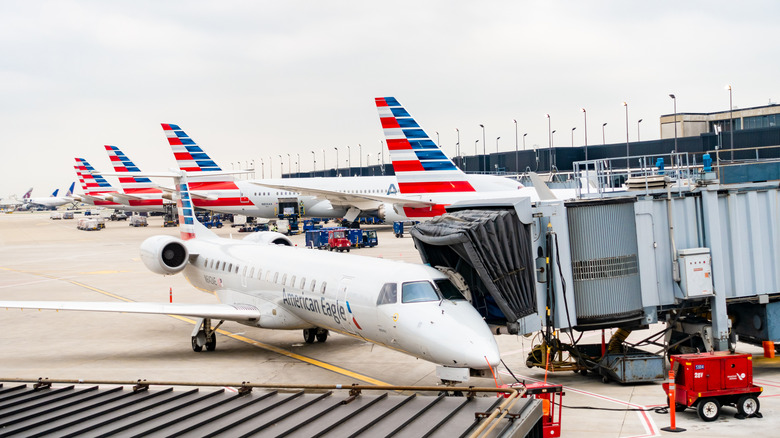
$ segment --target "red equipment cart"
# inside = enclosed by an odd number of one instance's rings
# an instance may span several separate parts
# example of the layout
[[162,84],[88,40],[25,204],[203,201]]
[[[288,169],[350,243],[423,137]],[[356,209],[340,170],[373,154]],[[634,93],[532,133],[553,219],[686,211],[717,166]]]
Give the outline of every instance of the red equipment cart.
[[[543,414],[542,416],[543,436],[546,437],[556,438],[561,436],[561,428],[562,398],[564,394],[562,385],[549,384],[544,382],[537,382],[525,385],[526,392],[523,398],[531,397],[542,401]],[[503,385],[500,387],[508,387],[519,388],[524,385],[516,382],[515,384]],[[508,398],[508,393],[503,395]]]
[[[735,405],[739,414],[746,417],[758,414],[760,405],[757,398],[764,389],[753,384],[752,354],[732,354],[728,352],[710,352],[693,354],[675,355],[671,357],[675,379],[675,410],[680,413],[688,407],[696,407],[698,416],[704,421],[713,421],[718,418],[722,405]],[[664,390],[668,395],[669,383],[663,383]]]

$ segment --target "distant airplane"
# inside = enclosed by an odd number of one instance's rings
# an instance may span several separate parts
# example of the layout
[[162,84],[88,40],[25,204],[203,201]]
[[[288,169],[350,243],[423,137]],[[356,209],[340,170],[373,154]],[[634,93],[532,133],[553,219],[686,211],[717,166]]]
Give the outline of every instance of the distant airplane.
[[141,246],[141,259],[151,271],[165,276],[182,272],[194,287],[216,295],[223,304],[192,304],[42,301],[0,301],[0,308],[19,308],[183,315],[199,319],[191,338],[192,349],[197,352],[216,349],[216,329],[225,321],[233,321],[250,326],[273,329],[302,330],[306,343],[325,342],[331,330],[388,347],[437,364],[468,378],[468,369],[484,370],[499,365],[500,357],[496,341],[484,320],[443,273],[433,267],[370,257],[315,251],[294,247],[286,236],[272,232],[253,233],[242,240],[219,238],[196,220],[185,171],[175,177],[181,238],[165,235],[149,237]]
[[84,193],[83,195],[74,195],[81,202],[92,205],[113,208],[126,208],[123,204],[114,201],[111,195],[119,192],[101,175],[92,173],[96,170],[86,159],[80,158],[75,158],[76,164],[74,168],[78,177]]
[[59,189],[57,189],[48,197],[31,197],[32,189],[29,190],[23,197],[23,201],[22,201],[26,208],[34,206],[42,207],[47,209],[51,209],[74,202],[73,193],[75,182],[73,182],[70,186],[65,196],[57,196]]

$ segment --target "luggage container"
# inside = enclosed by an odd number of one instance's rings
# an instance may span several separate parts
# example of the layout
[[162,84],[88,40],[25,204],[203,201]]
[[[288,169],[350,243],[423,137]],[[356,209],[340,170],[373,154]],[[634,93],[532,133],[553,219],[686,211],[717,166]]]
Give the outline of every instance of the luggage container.
[[137,227],[146,227],[148,224],[147,217],[137,215],[133,215],[130,219],[129,224],[130,226]]

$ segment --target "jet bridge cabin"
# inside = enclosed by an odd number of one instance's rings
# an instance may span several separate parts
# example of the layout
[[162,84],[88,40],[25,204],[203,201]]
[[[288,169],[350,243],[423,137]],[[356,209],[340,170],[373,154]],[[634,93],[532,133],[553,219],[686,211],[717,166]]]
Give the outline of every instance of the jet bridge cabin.
[[542,328],[582,331],[618,327],[628,332],[658,322],[667,322],[665,343],[685,352],[728,349],[738,339],[749,342],[780,341],[780,186],[775,182],[722,185],[710,177],[687,184],[600,194],[596,197],[533,202],[528,197],[453,204],[445,215],[412,228],[411,234],[424,262],[446,271],[498,333],[527,334]]

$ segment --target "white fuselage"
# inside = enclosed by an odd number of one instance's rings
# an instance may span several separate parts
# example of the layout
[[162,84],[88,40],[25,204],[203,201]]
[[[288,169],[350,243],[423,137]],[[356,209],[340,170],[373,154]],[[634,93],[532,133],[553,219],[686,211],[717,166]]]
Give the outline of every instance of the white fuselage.
[[[326,253],[299,248],[223,239],[215,240],[194,239],[185,242],[191,254],[197,254],[183,271],[187,279],[198,288],[215,293],[222,303],[236,305],[247,304],[258,308],[262,314],[256,326],[275,329],[323,328],[365,339],[445,366],[484,369],[498,364],[499,356],[497,345],[488,327],[476,310],[465,300],[434,299],[420,302],[403,302],[405,291],[413,286],[434,287],[435,281],[449,281],[444,274],[430,267],[344,254]],[[388,283],[397,288],[397,298],[378,305],[379,294]]]

